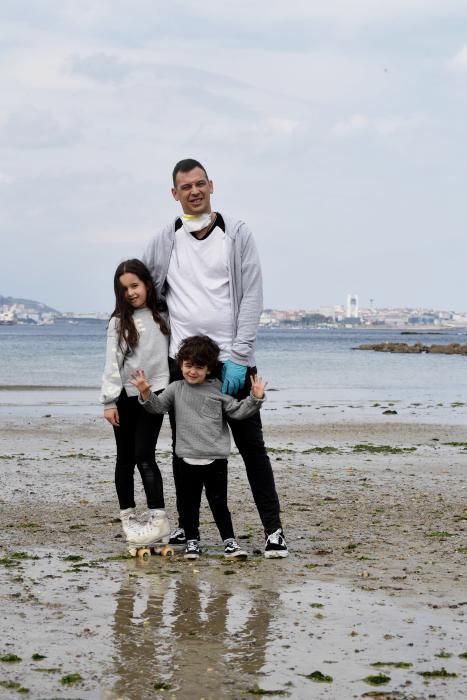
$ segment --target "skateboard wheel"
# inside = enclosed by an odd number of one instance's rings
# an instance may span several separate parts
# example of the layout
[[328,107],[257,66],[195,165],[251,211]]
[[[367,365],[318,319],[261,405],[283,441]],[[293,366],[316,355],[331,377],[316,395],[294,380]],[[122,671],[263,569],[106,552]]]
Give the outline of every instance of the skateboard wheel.
[[171,547],[167,546],[163,546],[160,551],[161,555],[161,556],[165,557],[174,555],[174,551]]

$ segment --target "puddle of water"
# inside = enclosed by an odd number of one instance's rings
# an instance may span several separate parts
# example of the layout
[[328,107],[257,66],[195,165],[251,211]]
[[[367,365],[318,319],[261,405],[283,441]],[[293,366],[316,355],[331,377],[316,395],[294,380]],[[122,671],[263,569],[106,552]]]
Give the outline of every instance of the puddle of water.
[[[102,698],[106,700],[142,698],[247,698],[252,688],[281,691],[291,698],[358,698],[372,689],[360,679],[370,674],[386,673],[392,679],[383,688],[402,693],[399,697],[416,698],[462,698],[467,692],[464,674],[467,662],[457,656],[464,651],[464,606],[432,608],[405,605],[401,600],[314,579],[311,573],[293,585],[286,562],[275,563],[255,560],[241,564],[206,558],[192,565],[178,558],[166,561],[154,556],[147,564],[133,560],[117,561],[65,560],[66,553],[37,550],[38,559],[12,560],[17,565],[0,568],[2,587],[2,632],[1,655],[15,653],[22,661],[0,664],[0,698],[17,696],[2,684],[13,681],[30,690],[29,698]],[[418,672],[443,668],[458,674],[458,678],[425,682]],[[317,684],[305,677],[316,670],[333,677],[332,683]],[[413,663],[409,669],[371,667],[377,661]],[[69,686],[61,684],[62,677],[79,672],[82,679]],[[435,656],[442,651],[453,654],[449,659]],[[42,654],[46,658],[33,661],[32,654]]]
[[[289,587],[280,594],[281,615],[271,622],[270,631],[271,642],[268,647],[268,662],[262,671],[269,677],[264,687],[284,687],[291,681],[298,692],[297,697],[307,697],[306,688],[310,694],[310,681],[298,680],[317,670],[334,678],[328,688],[322,688],[319,697],[340,698],[359,697],[372,688],[360,680],[369,675],[384,673],[392,678],[382,689],[403,692],[405,697],[427,697],[427,684],[417,672],[446,667],[462,676],[467,664],[457,657],[465,644],[465,621],[463,608],[432,609],[418,606],[402,606],[400,600],[380,596],[376,593],[350,589],[341,585],[317,582],[309,582],[299,587]],[[429,689],[437,693],[432,697],[463,698],[467,688],[465,681],[445,680],[443,694],[438,693],[444,681],[432,681]],[[389,666],[376,668],[371,665],[378,662],[404,662],[413,664],[410,669],[399,669]],[[435,656],[443,649],[454,654],[450,659],[441,659]]]

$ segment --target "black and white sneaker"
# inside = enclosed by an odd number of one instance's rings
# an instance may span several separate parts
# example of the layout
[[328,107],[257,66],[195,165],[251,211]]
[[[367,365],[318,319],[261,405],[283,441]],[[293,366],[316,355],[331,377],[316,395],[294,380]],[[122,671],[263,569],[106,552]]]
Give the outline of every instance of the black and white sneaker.
[[231,538],[224,541],[224,554],[225,558],[232,559],[247,559],[248,553],[240,547],[234,538]]
[[196,540],[188,540],[187,543],[184,554],[184,559],[198,559],[201,553],[198,541]]
[[182,546],[186,544],[187,542],[184,529],[179,527],[171,533],[169,541],[169,545],[177,545]]
[[287,557],[289,553],[287,547],[282,528],[278,528],[277,530],[267,535],[264,553],[264,558],[282,558]]

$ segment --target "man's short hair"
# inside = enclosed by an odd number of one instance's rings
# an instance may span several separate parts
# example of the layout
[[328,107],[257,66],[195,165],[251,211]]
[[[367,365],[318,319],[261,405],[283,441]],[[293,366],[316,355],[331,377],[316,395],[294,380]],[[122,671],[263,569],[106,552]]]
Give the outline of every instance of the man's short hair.
[[195,168],[199,168],[203,170],[205,174],[207,179],[209,179],[206,170],[202,164],[198,161],[194,159],[184,159],[176,163],[172,173],[173,183],[174,187],[176,187],[176,177],[179,172],[185,173],[189,172]]
[[180,345],[176,358],[178,366],[181,367],[184,361],[190,362],[201,367],[207,366],[211,373],[215,372],[218,361],[220,350],[219,346],[208,336],[202,335],[197,336],[192,336],[184,339]]

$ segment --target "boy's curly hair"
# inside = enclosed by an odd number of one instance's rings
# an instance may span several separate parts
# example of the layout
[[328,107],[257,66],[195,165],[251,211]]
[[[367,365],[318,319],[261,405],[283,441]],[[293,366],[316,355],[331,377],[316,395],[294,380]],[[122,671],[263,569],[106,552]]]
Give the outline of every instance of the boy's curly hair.
[[185,339],[181,342],[176,358],[178,366],[181,368],[183,362],[187,361],[203,367],[207,366],[209,371],[212,373],[216,370],[220,349],[218,345],[209,337],[204,335],[192,336]]

